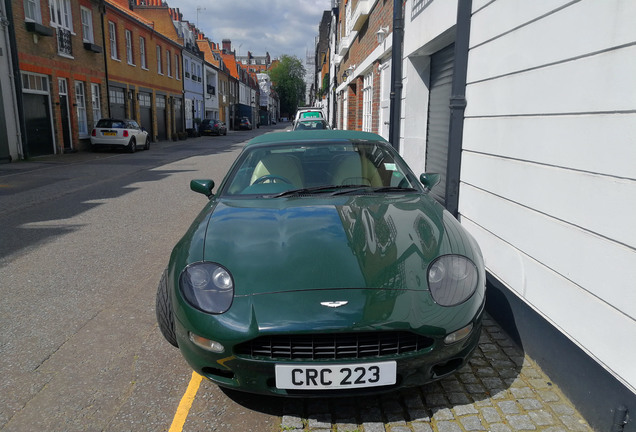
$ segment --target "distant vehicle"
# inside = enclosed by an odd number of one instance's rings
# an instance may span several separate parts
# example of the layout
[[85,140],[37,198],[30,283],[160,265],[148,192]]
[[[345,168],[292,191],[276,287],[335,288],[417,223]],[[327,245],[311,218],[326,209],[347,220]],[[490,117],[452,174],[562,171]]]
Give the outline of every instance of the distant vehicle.
[[325,118],[324,114],[321,108],[313,107],[300,107],[297,111],[295,117],[293,121],[294,124],[300,120],[309,119],[314,119]]
[[328,123],[323,119],[312,119],[310,120],[301,120],[297,121],[294,125],[293,130],[297,131],[298,130],[324,130],[331,129]]
[[249,119],[247,117],[243,117],[240,119],[239,128],[239,129],[244,130],[250,130],[253,128],[251,123]]
[[143,145],[144,150],[150,149],[150,138],[148,132],[138,124],[135,120],[127,119],[121,119],[105,118],[99,120],[91,132],[90,141],[92,150],[99,148],[126,148],[129,152],[134,153],[138,146]]
[[201,123],[199,129],[201,135],[227,135],[227,128],[224,122],[217,119],[204,119]]

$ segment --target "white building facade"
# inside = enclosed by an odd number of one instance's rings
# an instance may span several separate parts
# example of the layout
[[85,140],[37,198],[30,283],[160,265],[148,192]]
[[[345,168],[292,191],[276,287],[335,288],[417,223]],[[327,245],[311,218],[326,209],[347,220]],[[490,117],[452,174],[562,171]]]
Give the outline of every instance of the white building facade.
[[[636,231],[632,216],[636,211],[636,72],[636,3],[622,0],[541,1],[505,0],[406,0],[404,13],[403,80],[400,151],[416,172],[442,172],[443,182],[432,192],[476,238],[483,251],[489,276],[487,309],[556,382],[596,430],[609,428],[620,405],[626,407],[632,418],[636,416]],[[630,421],[623,430],[636,430],[635,421]]]

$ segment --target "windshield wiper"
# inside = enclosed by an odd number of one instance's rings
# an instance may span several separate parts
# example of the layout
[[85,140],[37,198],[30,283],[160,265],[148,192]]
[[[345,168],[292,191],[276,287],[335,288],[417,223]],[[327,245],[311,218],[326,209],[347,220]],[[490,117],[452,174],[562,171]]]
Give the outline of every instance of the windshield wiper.
[[343,189],[354,189],[367,188],[370,186],[360,185],[324,185],[315,187],[294,189],[290,190],[271,196],[273,198],[306,195],[326,193],[330,193],[337,194]]
[[412,188],[408,188],[391,186],[381,187],[374,187],[361,185],[351,189],[334,192],[333,195],[340,195],[360,193],[360,192],[367,193],[385,193],[396,192],[400,193],[405,192],[413,192],[418,190]]

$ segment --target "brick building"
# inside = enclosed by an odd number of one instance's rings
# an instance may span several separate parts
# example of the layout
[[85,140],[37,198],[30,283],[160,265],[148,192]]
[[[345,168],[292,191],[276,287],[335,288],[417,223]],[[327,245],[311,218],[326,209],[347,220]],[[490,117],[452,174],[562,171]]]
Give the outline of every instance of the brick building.
[[97,120],[107,114],[106,97],[106,75],[103,57],[101,15],[103,0],[51,0],[21,1],[13,0],[12,7],[15,41],[20,75],[16,82],[16,90],[23,118],[23,148],[25,157],[76,151],[88,147],[90,130]]

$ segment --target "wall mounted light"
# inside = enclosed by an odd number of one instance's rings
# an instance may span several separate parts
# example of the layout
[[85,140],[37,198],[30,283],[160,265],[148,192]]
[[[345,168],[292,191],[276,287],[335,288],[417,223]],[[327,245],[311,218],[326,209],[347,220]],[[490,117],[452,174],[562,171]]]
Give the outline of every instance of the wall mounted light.
[[381,27],[376,33],[377,40],[378,44],[382,44],[384,41],[389,32],[389,30],[388,26],[384,26],[386,27]]
[[350,65],[343,73],[343,79],[347,80],[346,79],[352,74],[354,69],[355,69],[356,65]]

